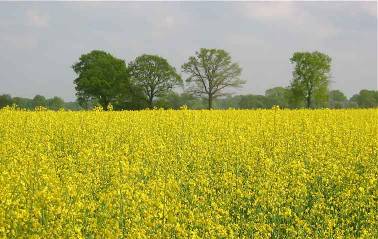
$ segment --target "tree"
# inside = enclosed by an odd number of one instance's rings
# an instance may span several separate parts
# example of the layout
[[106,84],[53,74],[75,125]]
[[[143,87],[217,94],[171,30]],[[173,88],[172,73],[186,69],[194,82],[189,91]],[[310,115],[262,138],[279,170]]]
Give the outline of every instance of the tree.
[[33,107],[37,107],[39,106],[46,107],[47,105],[47,101],[45,97],[40,95],[36,95],[32,100]]
[[64,107],[64,100],[59,97],[55,96],[53,98],[47,99],[47,107],[50,109],[55,110],[59,110],[59,109]]
[[0,95],[0,108],[6,107],[7,106],[11,106],[13,103],[12,97],[10,95],[6,94],[2,95]]
[[247,109],[266,108],[271,108],[273,105],[271,101],[266,97],[263,95],[242,95],[239,102],[239,107],[242,109]]
[[237,63],[233,63],[231,60],[231,56],[225,51],[221,49],[209,49],[201,48],[199,52],[196,52],[194,56],[189,57],[188,62],[182,65],[182,70],[190,76],[186,80],[189,86],[188,92],[198,96],[206,96],[208,101],[208,107],[210,110],[213,106],[213,100],[223,94],[224,89],[231,87],[238,87],[245,82],[239,79],[242,70]]
[[333,90],[329,92],[329,102],[330,108],[342,108],[346,107],[347,103],[347,98],[344,94],[344,93],[339,90]]
[[293,73],[293,79],[290,87],[293,99],[291,100],[299,103],[304,102],[307,108],[310,108],[316,106],[323,106],[327,103],[328,93],[328,88],[330,75],[331,65],[331,58],[325,54],[316,51],[314,52],[296,52],[290,60],[292,64],[296,64]]
[[275,87],[265,91],[265,96],[273,105],[277,105],[283,108],[285,108],[289,106],[288,97],[289,93],[287,88],[281,87]]
[[220,109],[239,108],[239,104],[241,97],[240,95],[232,96],[233,95],[228,95],[225,97],[220,97],[214,101],[214,106],[219,109]]
[[64,104],[63,108],[69,110],[77,111],[82,109],[82,107],[78,104],[79,103],[75,101],[73,102],[64,102]]
[[97,105],[97,99],[93,99],[93,98],[85,94],[83,93],[85,92],[76,92],[76,101],[83,109],[87,110],[91,108],[95,105]]
[[359,107],[357,101],[358,96],[359,98],[359,94],[355,94],[348,100],[347,105],[347,107],[350,108],[357,108]]
[[202,99],[194,97],[192,94],[185,93],[179,94],[172,92],[160,98],[156,101],[156,106],[167,109],[171,108],[172,109],[178,109],[184,105],[191,109],[198,109],[205,108],[206,106],[202,100]]
[[176,72],[175,68],[170,65],[167,60],[159,56],[155,55],[147,55],[145,54],[138,57],[133,61],[129,63],[129,68],[132,81],[135,85],[139,86],[143,91],[148,103],[149,107],[153,107],[153,102],[156,97],[161,97],[166,95],[176,86],[182,84],[181,78]]
[[148,107],[145,96],[144,97],[143,92],[141,88],[131,84],[127,94],[126,93],[124,97],[119,98],[119,100],[113,105],[115,110],[125,110],[123,109],[132,110],[139,110],[143,109],[148,108]]
[[119,99],[124,98],[130,88],[130,82],[128,72],[124,60],[119,59],[103,51],[95,50],[83,55],[78,59],[80,60],[71,67],[78,76],[74,81],[76,91],[77,91],[76,95],[78,98],[78,102],[84,104],[84,100],[97,100],[100,105],[106,110],[109,104],[115,104]]
[[19,97],[14,97],[13,100],[14,103],[19,107],[23,109],[31,109],[35,108],[33,106],[33,100],[31,99]]
[[367,89],[359,91],[359,94],[353,95],[350,100],[350,102],[355,102],[359,108],[371,108],[378,107],[378,91],[370,90],[365,90]]

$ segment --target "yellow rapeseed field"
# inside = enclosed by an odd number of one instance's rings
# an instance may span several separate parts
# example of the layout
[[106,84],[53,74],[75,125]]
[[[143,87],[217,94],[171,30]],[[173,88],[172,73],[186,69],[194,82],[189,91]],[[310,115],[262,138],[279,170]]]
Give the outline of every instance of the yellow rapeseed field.
[[378,109],[362,110],[208,110],[155,110],[112,112],[22,111],[9,109],[0,110],[0,238],[7,238],[366,238],[378,238]]

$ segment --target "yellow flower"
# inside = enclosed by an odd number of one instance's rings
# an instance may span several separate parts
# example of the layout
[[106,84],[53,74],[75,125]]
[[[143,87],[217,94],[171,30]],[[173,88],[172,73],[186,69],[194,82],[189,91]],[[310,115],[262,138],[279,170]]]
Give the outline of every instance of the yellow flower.
[[0,238],[228,238],[373,238],[378,234],[377,185],[378,166],[377,159],[378,138],[377,109],[333,110],[281,110],[277,107],[267,110],[190,110],[183,106],[179,111],[169,110],[117,111],[106,112],[100,107],[85,112],[61,111],[55,112],[39,108],[35,111],[25,111],[14,106],[0,109]]

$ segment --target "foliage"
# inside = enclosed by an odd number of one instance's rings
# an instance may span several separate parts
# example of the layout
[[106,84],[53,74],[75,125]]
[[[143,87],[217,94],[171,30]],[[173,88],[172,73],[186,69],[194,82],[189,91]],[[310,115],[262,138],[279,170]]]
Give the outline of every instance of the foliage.
[[47,101],[45,97],[41,95],[37,95],[33,98],[32,103],[34,107],[43,107],[47,106]]
[[131,89],[131,85],[127,69],[124,60],[118,59],[113,56],[109,53],[103,51],[95,50],[87,54],[83,54],[79,59],[80,60],[71,67],[78,76],[74,81],[78,101],[85,106],[85,102],[89,100],[95,100],[106,110],[109,103],[113,104],[120,100],[121,98],[124,99]]
[[0,95],[0,108],[2,108],[6,106],[11,106],[13,103],[12,97],[8,94],[3,94],[5,95]]
[[293,73],[293,79],[290,86],[291,91],[291,100],[292,104],[300,106],[304,105],[308,108],[319,107],[326,107],[328,100],[328,89],[331,66],[331,58],[325,54],[316,51],[314,52],[296,52],[290,60],[295,66]]
[[[229,108],[235,109],[240,108],[239,104],[240,100],[243,96],[239,95],[228,95],[224,97],[220,97],[214,100],[214,108],[219,109],[231,109]],[[203,108],[205,108],[204,106]]]
[[133,83],[143,89],[144,94],[147,100],[149,107],[152,108],[153,106],[153,102],[156,97],[161,97],[166,95],[171,92],[174,87],[178,85],[182,85],[182,81],[180,76],[176,72],[175,68],[170,65],[167,60],[159,56],[155,55],[147,55],[145,54],[138,57],[133,61],[129,63],[129,68]]
[[359,93],[359,94],[354,95],[350,100],[351,102],[355,102],[356,103],[358,107],[365,108],[373,108],[378,107],[378,91],[370,90],[361,90]]
[[55,96],[55,97],[46,100],[46,104],[47,108],[54,110],[58,110],[62,108],[64,108],[64,100],[60,98]]
[[194,56],[189,57],[188,62],[182,65],[182,70],[189,75],[186,81],[189,86],[188,92],[200,96],[206,96],[208,100],[208,107],[210,110],[213,106],[213,100],[223,95],[225,89],[232,87],[238,87],[245,82],[239,78],[242,70],[238,64],[232,62],[231,57],[228,52],[221,49],[209,49],[201,48],[199,52],[196,52]]
[[32,99],[25,98],[19,97],[13,97],[12,99],[12,103],[16,104],[19,107],[25,109],[30,109],[34,108],[33,102]]
[[[2,108],[8,105],[9,106],[16,105],[18,108],[30,110],[34,110],[37,106],[45,107],[51,110],[58,110],[62,108],[69,110],[80,110],[81,108],[78,104],[77,102],[64,102],[64,100],[59,97],[55,96],[51,98],[46,99],[45,97],[40,95],[36,95],[33,99],[18,97],[12,97],[9,95],[3,95],[1,96],[0,97],[0,108]],[[6,99],[6,101],[4,100],[2,99]]]
[[77,103],[79,102],[64,102],[63,108],[66,110],[73,110],[75,111],[82,110],[82,107]]
[[375,238],[378,234],[378,166],[377,109],[361,110],[260,110],[194,111],[188,110],[172,111],[156,110],[113,112],[90,111],[82,112],[56,112],[48,111],[32,112],[16,111],[9,107],[0,111],[0,186],[0,238]]
[[347,106],[348,100],[346,96],[339,90],[333,90],[329,92],[329,104],[330,108],[344,108]]
[[[266,91],[265,95],[239,95],[220,97],[214,100],[214,108],[221,109],[237,108],[250,109],[261,108],[266,109],[270,109],[273,105],[277,105],[281,108],[294,108],[298,107],[290,104],[291,90],[281,87],[275,87]],[[344,94],[338,90],[333,90],[329,92],[329,108],[373,108],[378,106],[376,95],[377,91],[362,90],[362,95],[356,94],[348,100]],[[205,98],[199,98],[187,93],[180,93],[171,92],[166,95],[158,98],[155,103],[156,108],[173,109],[178,109],[185,104],[189,109],[203,109],[207,108],[207,103]],[[95,100],[84,100],[84,105],[77,102],[64,102],[61,108],[61,98],[57,97],[46,99],[48,109],[58,110],[62,108],[69,110],[80,110],[82,109],[89,110],[100,104]],[[136,110],[145,109],[149,107],[143,95],[133,95],[129,94],[128,100],[124,100],[114,103],[114,110],[125,110],[123,109]],[[37,107],[32,99],[17,97],[12,97],[9,95],[2,95],[0,98],[0,108],[9,105],[16,104],[18,108],[33,110]]]
[[192,109],[201,109],[206,108],[206,104],[204,104],[203,99],[195,97],[193,95],[186,93],[178,94],[173,92],[161,97],[157,100],[156,105],[158,108],[171,109],[179,109],[184,105],[189,108]]
[[281,108],[288,108],[289,106],[289,91],[291,91],[287,88],[281,87],[275,87],[265,91],[265,97],[267,97],[271,103],[271,104],[279,106]]
[[242,109],[254,109],[259,108],[261,109],[266,108],[270,108],[275,104],[272,102],[270,102],[268,98],[262,95],[244,95],[240,97],[239,106]]

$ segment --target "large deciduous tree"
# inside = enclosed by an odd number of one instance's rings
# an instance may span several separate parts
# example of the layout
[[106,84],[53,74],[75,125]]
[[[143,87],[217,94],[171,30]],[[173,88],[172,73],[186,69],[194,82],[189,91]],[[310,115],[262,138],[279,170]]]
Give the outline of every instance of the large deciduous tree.
[[328,97],[328,90],[331,66],[331,58],[327,55],[316,51],[314,52],[296,52],[290,60],[292,64],[295,64],[293,75],[293,79],[290,87],[292,95],[292,100],[299,102],[299,104],[304,103],[307,108],[311,108],[315,106],[322,106],[327,105]]
[[209,49],[201,48],[199,52],[196,52],[194,56],[189,57],[188,62],[182,65],[182,70],[189,75],[186,81],[189,85],[188,92],[198,96],[206,96],[208,101],[208,107],[210,110],[213,106],[213,100],[217,97],[221,96],[226,88],[234,87],[238,87],[245,82],[239,78],[242,70],[238,64],[232,62],[231,57],[227,52],[221,49]]
[[74,81],[76,93],[80,103],[83,99],[96,101],[106,110],[109,104],[114,104],[120,98],[124,96],[124,95],[130,87],[130,82],[127,69],[124,60],[116,58],[110,54],[106,52],[98,50],[94,50],[87,54],[82,55],[79,59],[79,61],[72,66],[73,69],[78,76]]
[[164,96],[171,92],[174,87],[178,85],[183,84],[181,78],[177,73],[174,67],[171,66],[166,59],[156,55],[149,55],[145,54],[138,57],[133,61],[129,63],[130,74],[133,84],[140,87],[143,91],[149,107],[153,107],[153,103],[155,98]]

